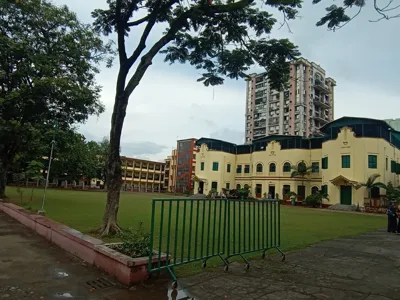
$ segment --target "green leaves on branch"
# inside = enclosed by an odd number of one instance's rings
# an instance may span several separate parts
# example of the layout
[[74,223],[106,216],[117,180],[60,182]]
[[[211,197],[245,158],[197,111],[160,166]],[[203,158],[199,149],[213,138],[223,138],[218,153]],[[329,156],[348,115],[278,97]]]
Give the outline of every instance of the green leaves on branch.
[[[343,27],[344,26],[360,14],[362,10],[367,4],[367,0],[344,0],[342,5],[333,4],[326,8],[327,15],[321,18],[316,24],[318,26],[322,26],[326,24],[329,29],[334,31]],[[400,5],[393,1],[386,1],[383,4],[376,0],[370,0],[369,2],[373,7],[377,14],[377,18],[369,21],[372,22],[378,22],[382,20],[387,20],[400,17]],[[321,0],[313,0],[313,4],[321,3]],[[350,17],[347,12],[354,8],[354,9]]]
[[93,31],[89,25],[81,23],[77,18],[76,14],[72,12],[65,6],[59,7],[46,0],[29,0],[21,1],[17,4],[10,1],[0,0],[0,142],[0,158],[2,165],[8,168],[18,154],[23,156],[30,153],[44,153],[42,148],[47,138],[47,133],[56,119],[63,124],[64,130],[72,127],[74,123],[86,121],[89,115],[102,113],[105,109],[100,100],[100,87],[96,84],[95,76],[99,71],[99,64],[103,62],[110,63],[111,59],[109,55],[111,48],[111,44],[104,44],[101,38]]
[[[235,10],[222,13],[216,13],[210,17],[204,8],[205,15],[195,15],[188,22],[188,26],[179,31],[170,46],[160,52],[165,55],[165,61],[171,63],[189,63],[197,69],[205,71],[198,80],[202,82],[207,86],[222,84],[225,78],[237,79],[247,77],[246,73],[253,65],[258,65],[266,69],[273,88],[280,90],[285,87],[289,78],[289,66],[288,62],[294,59],[300,54],[296,46],[286,39],[272,39],[258,38],[261,36],[270,34],[273,27],[277,21],[268,12],[259,10],[252,4],[240,10]],[[286,7],[280,1],[276,1],[283,10],[289,8],[289,18],[294,18],[295,14],[294,9],[290,7]],[[251,31],[255,32],[255,37],[249,37]],[[291,7],[296,2],[291,1]],[[278,5],[274,3],[270,6]],[[204,11],[199,9],[200,13]]]

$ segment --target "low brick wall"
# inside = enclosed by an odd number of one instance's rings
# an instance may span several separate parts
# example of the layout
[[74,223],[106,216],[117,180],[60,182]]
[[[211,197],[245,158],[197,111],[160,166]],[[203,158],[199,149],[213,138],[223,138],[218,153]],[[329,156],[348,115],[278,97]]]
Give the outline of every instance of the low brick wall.
[[[122,284],[129,285],[148,279],[148,257],[136,258],[132,258],[110,248],[101,240],[91,237],[69,227],[39,215],[33,213],[13,204],[0,202],[0,211],[2,211],[61,248],[73,254],[89,264],[94,265],[103,270],[107,273],[117,278]],[[166,255],[162,253],[161,260],[161,264],[164,265],[166,261]],[[153,257],[153,265],[158,264],[158,256]]]

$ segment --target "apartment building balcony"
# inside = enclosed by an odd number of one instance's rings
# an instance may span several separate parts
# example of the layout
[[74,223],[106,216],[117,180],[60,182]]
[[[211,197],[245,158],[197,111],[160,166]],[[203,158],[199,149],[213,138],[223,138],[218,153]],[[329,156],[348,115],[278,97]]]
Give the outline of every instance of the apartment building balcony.
[[327,109],[325,108],[330,108],[330,105],[328,101],[327,103],[327,101],[322,98],[324,97],[316,96],[315,96],[313,100],[314,105],[320,107]]
[[328,87],[325,83],[318,79],[315,80],[314,88],[320,92],[321,93],[325,94],[329,94],[330,92],[330,91]]
[[268,122],[268,125],[278,125],[279,123],[279,118],[270,118]]
[[260,138],[265,137],[266,133],[265,131],[264,133],[260,134],[262,133],[256,134],[254,134],[253,139],[257,139]]
[[328,118],[329,117],[325,115],[320,113],[316,113],[314,117],[314,119],[320,123],[321,124],[325,124],[329,122]]
[[280,102],[280,98],[278,97],[273,96],[269,98],[269,103],[276,103]]

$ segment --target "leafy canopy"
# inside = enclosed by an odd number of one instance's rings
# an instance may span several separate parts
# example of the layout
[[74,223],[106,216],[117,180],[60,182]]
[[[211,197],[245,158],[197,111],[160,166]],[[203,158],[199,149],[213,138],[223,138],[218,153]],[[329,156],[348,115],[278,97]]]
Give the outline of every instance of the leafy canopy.
[[110,49],[110,45],[104,45],[101,39],[88,25],[82,23],[77,19],[76,14],[70,11],[66,6],[58,7],[45,0],[28,0],[15,3],[4,0],[0,0],[0,145],[0,160],[3,165],[10,164],[16,155],[22,151],[32,151],[39,145],[38,141],[51,130],[56,119],[67,129],[72,123],[85,121],[89,115],[102,113],[104,108],[99,100],[100,94],[100,88],[95,81],[95,75],[98,71],[98,64],[108,58],[107,54]]
[[[341,5],[333,4],[326,8],[327,15],[323,17],[318,21],[316,25],[319,26],[327,25],[328,29],[333,30],[340,29],[360,14],[362,10],[366,5],[368,0],[344,0]],[[377,14],[377,18],[369,21],[372,22],[378,22],[382,20],[389,20],[395,18],[399,18],[400,16],[399,9],[400,11],[400,4],[396,3],[398,1],[389,0],[387,1],[369,0],[369,4],[373,2],[373,7]],[[324,0],[313,0],[313,4],[319,3]],[[354,7],[356,13],[348,13],[351,12]]]
[[[272,86],[277,89],[281,89],[286,86],[289,78],[289,66],[287,62],[294,59],[300,54],[295,46],[287,39],[267,39],[277,21],[271,14],[261,8],[261,3],[256,4],[254,0],[229,1],[225,2],[218,0],[211,4],[207,1],[151,0],[108,0],[109,9],[96,9],[92,14],[95,19],[95,27],[106,35],[110,34],[114,31],[118,33],[118,46],[121,70],[130,69],[141,56],[140,62],[132,78],[140,79],[155,55],[161,51],[165,56],[165,61],[171,63],[189,63],[202,72],[201,78],[197,79],[207,86],[222,84],[225,77],[237,79],[246,77],[251,66],[258,64],[266,69]],[[267,0],[264,5],[276,8],[284,14],[286,19],[294,19],[302,0]],[[125,46],[125,37],[129,35],[131,29],[142,24],[143,31],[136,48],[129,57],[126,53]],[[149,40],[149,35],[156,23],[162,23],[166,29],[162,37],[155,41],[148,51],[144,52]],[[129,95],[138,84],[135,80],[130,80],[125,90]]]

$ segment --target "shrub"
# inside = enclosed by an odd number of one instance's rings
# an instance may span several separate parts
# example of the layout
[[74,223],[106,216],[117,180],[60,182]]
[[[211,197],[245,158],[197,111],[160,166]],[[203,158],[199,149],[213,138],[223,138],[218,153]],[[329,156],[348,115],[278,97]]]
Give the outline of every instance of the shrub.
[[144,223],[140,222],[135,232],[130,228],[127,230],[122,231],[119,235],[123,243],[117,246],[117,250],[124,254],[134,258],[139,257],[144,257],[150,255],[150,233],[144,231],[143,224]]
[[321,191],[317,191],[311,195],[307,196],[305,200],[305,203],[310,206],[314,207],[319,206],[322,204],[324,198],[329,200],[328,197],[328,195],[321,192]]

